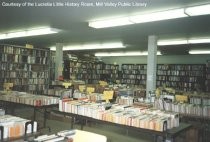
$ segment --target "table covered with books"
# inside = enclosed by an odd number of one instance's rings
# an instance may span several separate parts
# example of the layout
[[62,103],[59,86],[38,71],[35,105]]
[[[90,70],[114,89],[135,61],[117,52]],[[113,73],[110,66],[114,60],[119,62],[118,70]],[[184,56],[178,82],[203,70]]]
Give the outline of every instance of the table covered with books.
[[43,125],[44,129],[46,126],[46,122],[48,110],[46,109],[51,109],[55,106],[57,108],[59,99],[56,97],[45,96],[39,95],[35,95],[24,92],[10,91],[4,92],[6,91],[0,91],[0,102],[2,106],[6,111],[7,114],[7,111],[11,110],[11,114],[14,114],[15,108],[18,108],[18,106],[30,107],[33,108],[33,121],[37,120],[36,119],[36,112],[42,110],[44,115],[43,120],[44,118]]
[[54,112],[61,114],[68,115],[72,117],[72,129],[73,127],[73,121],[76,119],[81,122],[81,130],[86,121],[101,123],[118,126],[118,127],[122,127],[128,130],[133,130],[148,133],[153,135],[155,139],[154,141],[157,141],[157,137],[160,136],[164,138],[164,139],[169,138],[171,141],[182,132],[186,131],[192,126],[189,124],[179,123],[179,113],[161,111],[156,109],[150,108],[146,106],[133,106],[116,104],[112,104],[111,107],[104,103],[86,102],[78,100],[63,99],[59,101],[59,110]]

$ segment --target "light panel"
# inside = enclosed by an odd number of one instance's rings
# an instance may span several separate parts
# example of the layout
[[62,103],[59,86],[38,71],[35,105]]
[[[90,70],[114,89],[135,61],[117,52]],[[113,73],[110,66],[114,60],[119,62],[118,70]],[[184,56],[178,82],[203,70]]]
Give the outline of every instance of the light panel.
[[[129,52],[103,52],[95,53],[95,56],[100,57],[104,57],[119,56],[147,56],[148,54],[148,52],[146,51],[142,52],[138,51],[131,51]],[[161,54],[158,50],[157,55],[161,55]]]
[[206,4],[208,5],[203,5],[191,7],[189,7],[185,9],[185,13],[191,16],[205,15],[210,14],[210,4]]
[[193,38],[188,40],[188,43],[192,44],[201,43],[210,43],[210,37],[206,38],[208,37],[204,38]]
[[157,44],[157,45],[161,46],[168,45],[175,45],[188,44],[188,40],[182,39],[183,40],[179,39],[173,39],[169,40],[159,40]]
[[[63,51],[65,51],[70,50],[68,51],[75,50],[92,50],[97,49],[95,50],[100,49],[113,49],[122,48],[126,48],[126,46],[125,46],[120,42],[113,42],[109,43],[93,44],[77,45],[65,46],[63,47]],[[55,51],[57,49],[54,47],[50,47],[50,49]]]
[[191,50],[190,49],[189,54],[210,54],[210,50]]
[[188,17],[187,16],[184,12],[184,9],[174,9],[176,10],[171,10],[159,12],[156,12],[147,14],[132,16],[130,18],[131,21],[135,23],[143,23],[157,21],[172,19],[180,18],[184,17]]
[[120,26],[133,24],[129,19],[128,17],[124,17],[122,18],[118,18],[105,20],[93,21],[89,22],[89,27],[98,28],[104,28],[111,27]]
[[0,32],[0,39],[5,39],[16,38],[21,37],[34,36],[41,35],[52,34],[57,33],[60,31],[57,29],[55,29],[47,27],[40,27],[38,28],[28,29],[15,32],[2,33],[2,35]]

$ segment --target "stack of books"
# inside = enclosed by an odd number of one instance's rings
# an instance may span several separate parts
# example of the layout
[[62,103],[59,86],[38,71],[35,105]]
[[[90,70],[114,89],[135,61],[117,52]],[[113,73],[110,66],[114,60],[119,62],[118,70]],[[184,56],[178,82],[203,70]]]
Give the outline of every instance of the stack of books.
[[[0,125],[3,126],[4,130],[3,131],[3,137],[4,139],[11,138],[15,138],[20,137],[25,135],[25,131],[26,123],[27,122],[31,121],[29,120],[18,117],[9,115],[2,115],[4,116],[0,116]],[[32,124],[28,125],[26,129],[28,130],[26,132],[27,134],[32,133],[31,128],[32,126],[30,125]],[[34,123],[33,132],[37,132],[37,122],[32,122]]]
[[119,104],[129,105],[133,105],[134,99],[133,97],[129,96],[119,96],[118,98],[117,96],[116,102]]

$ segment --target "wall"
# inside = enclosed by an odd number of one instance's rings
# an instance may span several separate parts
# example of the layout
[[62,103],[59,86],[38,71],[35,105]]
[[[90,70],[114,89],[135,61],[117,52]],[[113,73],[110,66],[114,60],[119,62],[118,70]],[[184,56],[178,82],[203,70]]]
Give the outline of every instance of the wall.
[[[207,60],[210,60],[210,55],[162,55],[157,57],[157,64],[205,64]],[[146,64],[147,62],[147,56],[135,56],[131,57],[105,57],[101,58],[102,60],[103,61],[108,64],[113,64],[115,63],[120,65],[121,67],[121,64]]]

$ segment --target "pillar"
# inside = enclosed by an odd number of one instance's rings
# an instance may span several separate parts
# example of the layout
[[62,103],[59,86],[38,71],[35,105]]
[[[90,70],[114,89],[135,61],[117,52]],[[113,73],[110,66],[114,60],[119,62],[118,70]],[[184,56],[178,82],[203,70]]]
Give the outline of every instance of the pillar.
[[147,76],[146,89],[147,99],[149,96],[149,91],[155,91],[156,89],[156,76],[157,60],[157,37],[154,35],[150,35],[148,38],[148,48],[147,65]]
[[56,50],[55,65],[55,79],[57,80],[59,77],[60,76],[64,75],[63,74],[63,44],[61,43],[56,43]]

